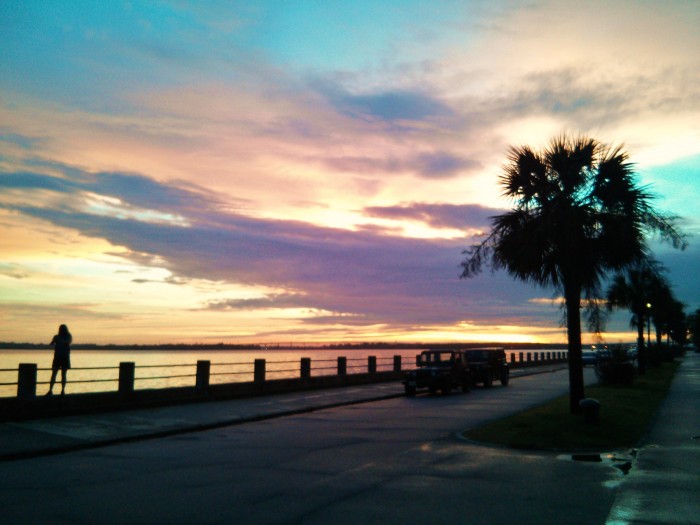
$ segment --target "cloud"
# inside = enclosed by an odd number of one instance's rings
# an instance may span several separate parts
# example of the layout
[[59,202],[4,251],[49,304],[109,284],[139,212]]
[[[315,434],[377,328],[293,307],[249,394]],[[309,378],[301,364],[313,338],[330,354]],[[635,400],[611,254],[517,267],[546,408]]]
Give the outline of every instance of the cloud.
[[362,120],[377,120],[395,123],[421,121],[454,116],[453,110],[446,104],[442,102],[432,94],[416,90],[402,89],[385,90],[360,94],[352,93],[342,86],[329,79],[315,81],[312,85],[320,93],[325,96],[329,103],[341,113]]
[[453,113],[449,108],[432,97],[418,92],[400,91],[395,91],[366,95],[354,95],[346,94],[331,99],[340,110],[352,116],[363,118],[377,118],[388,121],[400,121],[405,120],[410,121],[423,120],[443,116],[449,116]]
[[369,207],[364,209],[364,213],[371,217],[398,220],[410,220],[422,222],[436,228],[449,228],[463,230],[481,230],[487,230],[491,224],[490,218],[504,211],[477,205],[458,205],[435,203],[411,203],[397,206]]
[[[78,231],[84,235],[108,240],[111,244],[125,248],[127,257],[133,254],[137,263],[157,257],[176,277],[184,279],[202,279],[282,290],[261,298],[223,299],[209,303],[207,309],[301,308],[334,313],[338,321],[363,319],[365,324],[422,325],[458,323],[468,312],[484,319],[502,309],[502,302],[530,296],[528,291],[514,286],[502,276],[495,281],[501,284],[459,281],[459,264],[465,241],[415,239],[387,236],[385,232],[367,230],[355,231],[324,227],[298,221],[261,219],[222,210],[217,199],[211,199],[194,188],[171,187],[135,174],[97,173],[69,179],[64,185],[53,185],[54,177],[36,173],[23,185],[26,191],[50,186],[74,202],[73,207],[28,205],[25,198],[21,204],[4,203],[4,207]],[[84,195],[93,194],[123,200],[123,206],[141,206],[144,188],[149,192],[149,209],[156,213],[183,216],[187,222],[150,221],[136,215],[126,216],[92,212],[79,205]],[[417,203],[393,213],[411,214],[437,224],[456,225],[459,209]],[[466,207],[461,209],[480,223],[488,211]],[[0,180],[15,180],[21,174],[5,173]],[[374,213],[390,216],[392,209],[377,209]]]
[[242,310],[273,309],[298,308],[306,308],[309,304],[308,299],[302,294],[293,294],[289,293],[281,294],[276,293],[263,297],[247,299],[232,299],[208,302],[207,308],[214,310]]
[[30,273],[20,265],[12,263],[0,263],[0,274],[13,279],[25,279],[30,277]]
[[438,151],[403,157],[342,157],[338,158],[330,157],[322,160],[328,167],[346,172],[363,173],[413,173],[423,178],[430,179],[441,179],[455,177],[466,172],[474,171],[482,166],[478,161],[443,151]]
[[2,132],[0,129],[0,143],[4,143],[18,147],[23,150],[31,150],[39,146],[46,141],[42,138],[32,137],[10,132]]

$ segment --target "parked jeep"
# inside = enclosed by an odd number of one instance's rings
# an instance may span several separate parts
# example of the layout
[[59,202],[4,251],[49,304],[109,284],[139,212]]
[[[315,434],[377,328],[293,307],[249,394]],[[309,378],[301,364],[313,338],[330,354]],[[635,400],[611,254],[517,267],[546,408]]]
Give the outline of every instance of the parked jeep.
[[479,349],[470,349],[464,351],[473,380],[474,384],[481,383],[486,387],[491,387],[494,381],[498,379],[505,387],[509,382],[509,367],[504,350],[499,348],[481,348]]
[[468,363],[464,352],[459,350],[430,350],[421,352],[417,361],[418,368],[409,372],[404,382],[406,396],[414,396],[417,390],[427,388],[431,394],[440,391],[445,395],[449,394],[453,388],[460,387],[464,392],[468,391],[472,381]]

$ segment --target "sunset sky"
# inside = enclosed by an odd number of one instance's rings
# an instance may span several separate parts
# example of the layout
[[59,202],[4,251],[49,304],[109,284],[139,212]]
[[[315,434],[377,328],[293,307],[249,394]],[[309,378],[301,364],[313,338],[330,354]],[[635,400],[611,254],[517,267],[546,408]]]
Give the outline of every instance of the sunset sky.
[[[508,145],[542,146],[560,132],[583,133],[610,144],[623,144],[636,164],[640,184],[651,186],[659,209],[679,216],[690,245],[684,252],[651,241],[688,313],[700,307],[700,3],[696,1],[385,1],[379,0],[207,1],[26,0],[0,2],[0,341],[49,342],[59,323],[67,323],[77,342],[109,343],[349,341],[565,341],[556,291],[539,289],[487,270],[475,279],[459,280],[462,251],[489,229],[489,218],[510,208],[498,184]],[[633,340],[627,311],[611,318],[605,341]]]

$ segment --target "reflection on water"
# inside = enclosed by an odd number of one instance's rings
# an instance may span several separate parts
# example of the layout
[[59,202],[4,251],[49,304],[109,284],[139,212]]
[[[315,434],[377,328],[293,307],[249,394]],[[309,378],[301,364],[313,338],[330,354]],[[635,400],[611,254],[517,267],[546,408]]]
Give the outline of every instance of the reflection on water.
[[[67,393],[116,391],[118,386],[119,362],[132,362],[136,364],[136,389],[152,389],[181,386],[194,386],[197,360],[207,360],[211,362],[210,383],[215,384],[252,381],[255,359],[266,359],[266,379],[299,378],[301,358],[311,358],[311,376],[332,375],[337,374],[337,357],[347,357],[347,374],[366,373],[369,355],[377,357],[377,371],[393,370],[393,356],[401,356],[403,370],[413,368],[419,350],[375,349],[332,350],[312,349],[244,351],[240,350],[188,351],[133,351],[111,350],[72,350],[71,355],[72,368],[68,374]],[[39,367],[37,394],[43,394],[48,388],[53,350],[0,350],[0,397],[11,397],[16,395],[17,370],[19,363],[34,363]],[[519,351],[505,351],[519,359]],[[546,354],[547,351],[526,351],[532,354]]]

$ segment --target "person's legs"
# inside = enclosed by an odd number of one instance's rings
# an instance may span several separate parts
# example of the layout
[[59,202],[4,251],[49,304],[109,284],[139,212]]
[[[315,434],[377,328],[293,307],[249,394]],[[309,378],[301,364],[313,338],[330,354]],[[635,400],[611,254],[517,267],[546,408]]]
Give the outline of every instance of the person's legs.
[[58,371],[58,367],[53,367],[52,369],[52,373],[50,381],[50,387],[48,393],[47,391],[47,395],[51,395],[55,382]]
[[68,368],[64,367],[61,370],[62,374],[61,379],[61,394],[65,394],[65,389],[67,381],[67,369]]

